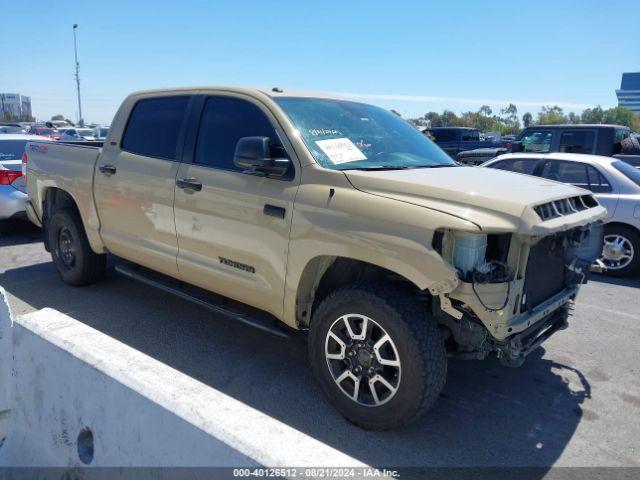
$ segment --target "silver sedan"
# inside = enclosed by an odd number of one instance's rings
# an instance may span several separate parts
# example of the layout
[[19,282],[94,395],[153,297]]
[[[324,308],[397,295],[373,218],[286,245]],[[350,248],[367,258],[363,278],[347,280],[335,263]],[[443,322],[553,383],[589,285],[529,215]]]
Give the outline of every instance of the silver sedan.
[[53,141],[51,138],[31,135],[19,134],[0,134],[0,220],[8,219],[14,217],[24,216],[25,212],[25,201],[27,198],[25,191],[25,184],[22,175],[22,157],[25,152],[26,142],[35,140],[48,142]]
[[599,263],[606,269],[605,273],[615,276],[621,276],[640,271],[640,170],[618,159],[604,156],[564,153],[537,154],[533,153],[504,154],[483,164],[482,167],[495,168],[519,173],[532,175],[571,184],[592,191],[600,203],[607,208],[607,214],[603,250]]

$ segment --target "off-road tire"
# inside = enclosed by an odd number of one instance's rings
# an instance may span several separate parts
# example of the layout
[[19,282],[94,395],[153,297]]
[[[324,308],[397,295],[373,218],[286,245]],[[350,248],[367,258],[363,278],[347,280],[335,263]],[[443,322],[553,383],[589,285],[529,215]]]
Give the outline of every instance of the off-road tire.
[[633,259],[626,267],[614,270],[610,269],[605,270],[605,275],[613,277],[622,277],[636,273],[640,270],[640,235],[637,230],[631,227],[623,225],[606,225],[604,235],[620,235],[629,240],[633,247],[634,253]]
[[[60,209],[55,212],[51,218],[47,229],[48,237],[52,258],[58,272],[65,283],[75,286],[81,286],[95,283],[104,276],[107,255],[94,253],[90,246],[81,220],[77,212],[69,209]],[[74,251],[74,260],[72,266],[64,262],[61,250],[61,233],[66,230],[65,235]]]
[[637,136],[631,135],[621,141],[621,153],[628,155],[640,155],[640,140]]
[[[397,287],[383,284],[358,284],[340,288],[328,295],[320,304],[313,315],[308,339],[310,363],[315,376],[329,401],[347,420],[365,429],[384,430],[398,428],[409,424],[431,407],[437,400],[445,384],[447,367],[446,353],[443,339],[426,306],[421,304],[407,291]],[[358,314],[367,316],[384,328],[397,347],[402,369],[397,392],[388,402],[378,406],[365,406],[357,403],[345,394],[332,378],[325,355],[325,338],[334,321],[345,314]]]

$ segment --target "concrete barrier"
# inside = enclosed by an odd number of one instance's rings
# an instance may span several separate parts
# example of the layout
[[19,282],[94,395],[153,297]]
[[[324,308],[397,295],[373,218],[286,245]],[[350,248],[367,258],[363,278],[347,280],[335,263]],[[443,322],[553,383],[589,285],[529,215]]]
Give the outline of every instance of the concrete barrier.
[[10,396],[12,391],[11,384],[12,356],[12,318],[4,289],[0,286],[0,449],[5,442],[8,434],[11,401]]
[[129,466],[193,466],[200,467],[223,466],[364,466],[355,459],[152,358],[55,310],[45,309],[13,320],[13,389],[7,388],[7,327],[11,321],[5,306],[0,328],[2,347],[0,386],[4,392],[0,409],[8,410],[8,391],[13,391],[8,435],[0,451],[0,466],[20,467]]

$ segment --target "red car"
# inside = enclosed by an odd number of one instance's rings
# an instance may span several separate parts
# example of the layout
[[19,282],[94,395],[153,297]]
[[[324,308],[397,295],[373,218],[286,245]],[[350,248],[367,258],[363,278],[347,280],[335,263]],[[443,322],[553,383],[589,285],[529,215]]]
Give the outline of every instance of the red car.
[[61,135],[58,131],[52,128],[47,127],[43,126],[35,126],[30,129],[28,133],[29,134],[43,136],[51,138],[55,140],[59,140]]

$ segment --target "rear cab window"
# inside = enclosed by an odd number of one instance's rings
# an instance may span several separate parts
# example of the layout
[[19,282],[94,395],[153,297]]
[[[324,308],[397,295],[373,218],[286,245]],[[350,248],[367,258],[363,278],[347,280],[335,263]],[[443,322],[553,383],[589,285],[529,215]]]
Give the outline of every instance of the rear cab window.
[[177,156],[178,141],[185,118],[188,103],[190,96],[175,96],[144,99],[138,101],[131,112],[126,129],[124,133],[121,148],[126,151],[139,155],[171,160],[176,160]]

